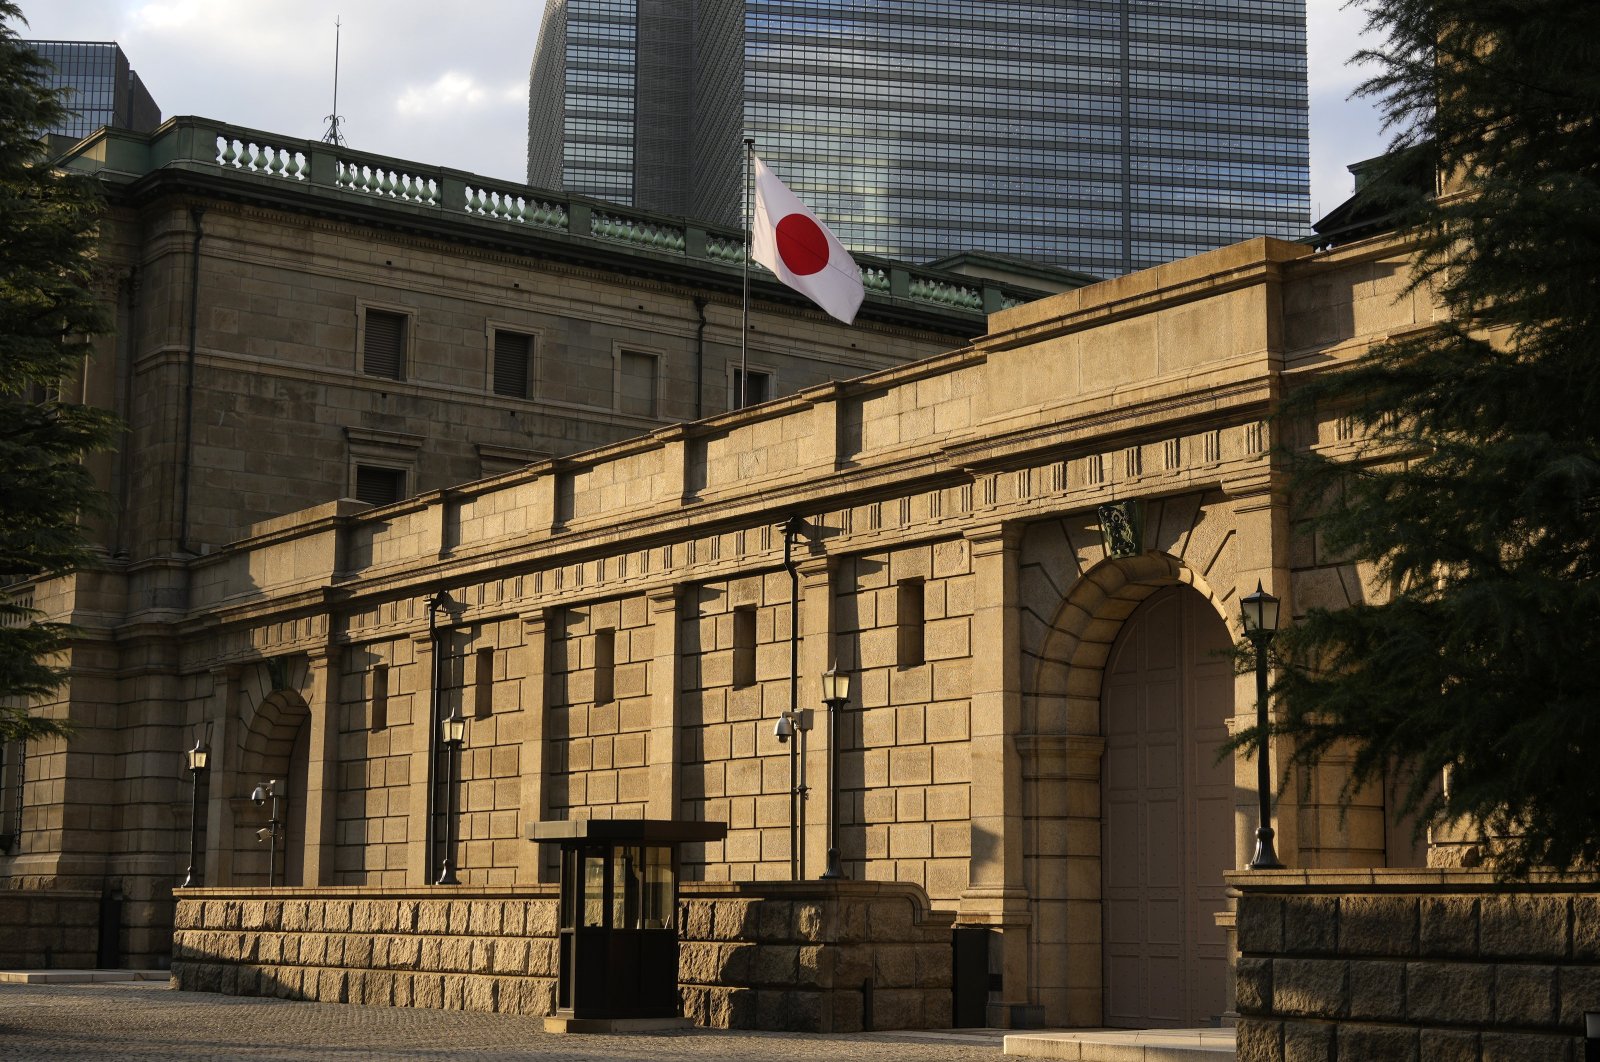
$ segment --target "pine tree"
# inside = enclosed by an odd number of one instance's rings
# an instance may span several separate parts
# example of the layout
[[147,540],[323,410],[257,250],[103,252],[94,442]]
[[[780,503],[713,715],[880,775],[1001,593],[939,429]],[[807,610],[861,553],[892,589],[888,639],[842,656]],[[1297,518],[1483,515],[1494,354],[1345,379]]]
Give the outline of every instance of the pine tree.
[[2,590],[18,581],[67,572],[90,559],[78,519],[98,496],[82,455],[110,445],[115,422],[106,412],[60,400],[55,392],[87,355],[87,337],[105,329],[103,314],[90,290],[100,202],[88,181],[49,168],[40,134],[67,113],[58,93],[45,85],[45,63],[18,37],[10,24],[23,18],[12,0],[0,0],[0,740],[28,738],[63,732],[61,724],[29,713],[27,701],[53,691],[65,677],[51,659],[66,645],[69,629],[46,621]]
[[1373,442],[1363,462],[1337,464],[1300,455],[1293,493],[1327,543],[1354,561],[1373,562],[1391,596],[1382,603],[1313,611],[1279,637],[1281,726],[1307,765],[1336,748],[1356,751],[1354,787],[1409,773],[1404,805],[1423,824],[1457,821],[1492,839],[1498,868],[1513,876],[1537,866],[1567,869],[1600,863],[1600,359],[1600,5],[1588,0],[1368,0],[1369,26],[1386,43],[1361,55],[1379,66],[1362,91],[1380,98],[1398,153],[1432,153],[1444,191],[1416,205],[1412,223],[1421,249],[1416,284],[1432,290],[1450,316],[1429,334],[1384,345],[1347,370],[1323,376],[1294,398],[1284,413],[1303,420],[1315,410],[1349,412]]

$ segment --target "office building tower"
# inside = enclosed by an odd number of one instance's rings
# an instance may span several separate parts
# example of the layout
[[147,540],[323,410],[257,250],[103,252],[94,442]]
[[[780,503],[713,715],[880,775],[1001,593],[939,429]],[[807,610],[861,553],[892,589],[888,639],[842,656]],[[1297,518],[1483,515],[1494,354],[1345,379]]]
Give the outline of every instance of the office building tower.
[[1304,0],[989,0],[549,0],[530,81],[529,183],[727,223],[741,215],[742,136],[754,136],[758,153],[856,251],[922,261],[978,249],[1111,276],[1259,235],[1299,238],[1307,233],[1309,194]]
[[63,101],[73,113],[60,125],[44,132],[77,141],[105,125],[148,133],[161,124],[161,110],[132,68],[125,53],[115,42],[29,41],[29,45],[54,68],[45,74],[48,86],[69,89]]

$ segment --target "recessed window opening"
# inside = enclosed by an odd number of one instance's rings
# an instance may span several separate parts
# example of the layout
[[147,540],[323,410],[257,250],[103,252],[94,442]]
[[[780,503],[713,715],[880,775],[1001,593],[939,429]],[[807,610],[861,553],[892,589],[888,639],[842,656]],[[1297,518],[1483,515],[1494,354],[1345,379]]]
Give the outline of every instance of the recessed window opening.
[[495,649],[491,647],[477,650],[474,678],[474,714],[477,719],[489,718],[493,711],[493,691],[495,655]]
[[605,629],[594,632],[594,691],[593,700],[596,705],[611,703],[615,698],[615,647],[616,633],[614,629]]
[[493,387],[494,394],[508,397],[525,398],[529,397],[530,368],[533,343],[533,336],[509,331],[495,330],[494,335]]
[[925,643],[924,580],[919,578],[898,581],[896,589],[896,622],[897,628],[898,666],[904,668],[918,666],[925,662]]
[[355,497],[374,506],[390,505],[406,497],[406,470],[380,466],[358,465],[356,469]]
[[367,307],[365,311],[363,335],[363,356],[362,371],[366,375],[398,380],[404,377],[404,355],[407,319],[404,314]]
[[752,686],[756,680],[756,610],[754,606],[737,607],[733,613],[733,685],[737,688]]
[[371,672],[371,693],[369,727],[372,732],[380,732],[388,727],[389,671],[388,665],[376,665]]

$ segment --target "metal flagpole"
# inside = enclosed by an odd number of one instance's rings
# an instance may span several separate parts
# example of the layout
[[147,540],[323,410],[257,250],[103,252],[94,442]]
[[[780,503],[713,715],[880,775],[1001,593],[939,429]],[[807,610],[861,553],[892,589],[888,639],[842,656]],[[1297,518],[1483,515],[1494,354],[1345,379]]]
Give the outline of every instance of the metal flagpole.
[[745,137],[746,153],[744,163],[744,205],[745,253],[743,257],[743,279],[741,333],[741,375],[739,391],[739,408],[745,408],[748,404],[749,376],[747,362],[747,343],[749,327],[750,286],[749,271],[752,247],[752,219],[753,213],[751,188],[753,173],[753,137]]

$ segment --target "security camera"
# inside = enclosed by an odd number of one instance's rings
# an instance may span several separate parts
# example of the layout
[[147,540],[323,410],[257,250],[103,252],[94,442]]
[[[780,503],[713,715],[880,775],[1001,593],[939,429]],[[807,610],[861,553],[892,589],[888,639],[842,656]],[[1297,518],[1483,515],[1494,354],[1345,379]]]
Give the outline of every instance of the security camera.
[[252,802],[257,806],[261,806],[265,803],[266,793],[264,786],[258,784],[252,792],[251,797]]
[[268,827],[264,827],[257,830],[256,833],[258,843],[265,843],[272,837],[272,830]]
[[777,739],[780,743],[786,743],[793,734],[793,726],[791,722],[789,714],[785,711],[780,717],[776,724],[774,733]]

